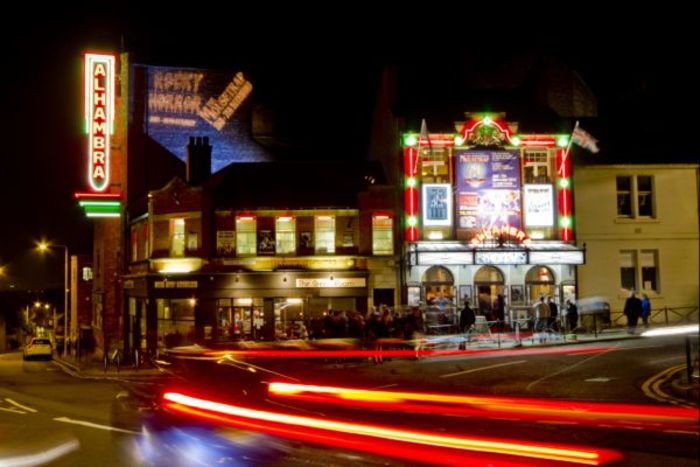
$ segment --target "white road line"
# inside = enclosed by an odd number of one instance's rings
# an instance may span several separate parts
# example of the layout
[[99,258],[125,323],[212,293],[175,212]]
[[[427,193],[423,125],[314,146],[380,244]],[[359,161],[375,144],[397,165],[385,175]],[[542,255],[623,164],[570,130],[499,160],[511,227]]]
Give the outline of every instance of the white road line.
[[526,360],[517,361],[509,362],[482,367],[448,374],[440,375],[440,378],[446,378],[466,374],[486,370],[512,365],[518,364],[527,362]]
[[604,351],[600,353],[597,353],[587,358],[553,373],[540,378],[530,383],[526,388],[527,392],[528,391],[537,384],[545,380],[574,368],[595,358],[605,354],[611,351],[617,349],[610,349]]
[[681,430],[674,430],[668,429],[670,430],[664,430],[665,433],[680,434],[685,434],[698,436],[700,433],[698,432],[687,431]]
[[88,427],[110,431],[123,432],[121,433],[136,434],[138,435],[142,433],[139,432],[117,428],[111,426],[105,425],[97,424],[90,422],[80,420],[76,420],[65,417],[59,417],[52,419],[55,421],[66,423],[74,424]]
[[375,387],[373,390],[384,389],[386,388],[398,386],[398,384],[396,383],[391,383],[393,384],[389,384]]
[[0,407],[1,412],[2,411],[5,411],[13,413],[21,414],[25,414],[28,412],[24,412],[13,407],[14,408],[4,408]]
[[686,357],[682,356],[678,355],[680,356],[675,356],[673,357],[655,360],[648,362],[653,365],[654,364],[670,361],[675,360],[681,360],[685,358]]
[[5,398],[5,401],[28,412],[35,413],[38,411],[34,409],[27,406],[25,406],[9,398]]
[[0,463],[3,467],[19,467],[34,466],[46,464],[63,456],[79,448],[80,444],[78,440],[73,439],[47,449],[41,453],[24,455],[3,458]]

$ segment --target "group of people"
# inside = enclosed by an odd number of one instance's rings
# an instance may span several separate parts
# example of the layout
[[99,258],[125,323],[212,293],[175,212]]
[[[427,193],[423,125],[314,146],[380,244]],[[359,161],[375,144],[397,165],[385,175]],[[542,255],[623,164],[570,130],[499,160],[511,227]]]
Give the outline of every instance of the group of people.
[[[558,321],[559,313],[559,308],[553,297],[541,295],[538,300],[533,306],[533,311],[535,319],[535,329],[539,331],[548,330],[559,331]],[[469,331],[476,322],[476,315],[469,305],[469,297],[464,297],[464,306],[460,312],[459,325],[460,331],[465,333]],[[578,312],[576,304],[568,298],[566,301],[566,326],[569,331],[575,330],[578,326]],[[499,294],[495,300],[493,310],[498,330],[502,330],[505,317],[505,301],[502,295]]]
[[643,322],[644,327],[648,329],[649,322],[649,318],[651,314],[651,304],[647,295],[643,293],[641,299],[637,297],[635,292],[632,288],[627,299],[626,299],[623,311],[627,319],[627,333],[634,334],[640,317]]

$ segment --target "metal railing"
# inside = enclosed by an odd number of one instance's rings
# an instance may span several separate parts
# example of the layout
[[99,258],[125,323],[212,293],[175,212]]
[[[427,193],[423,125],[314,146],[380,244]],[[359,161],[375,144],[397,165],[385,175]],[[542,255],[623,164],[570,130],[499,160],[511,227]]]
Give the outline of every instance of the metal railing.
[[[656,324],[671,325],[693,323],[697,323],[699,318],[699,312],[700,308],[696,305],[692,306],[666,307],[652,309],[648,320],[649,324]],[[622,311],[616,311],[611,313],[613,316],[613,321],[615,325],[620,326],[626,325],[626,317]],[[641,325],[641,316],[640,323]]]

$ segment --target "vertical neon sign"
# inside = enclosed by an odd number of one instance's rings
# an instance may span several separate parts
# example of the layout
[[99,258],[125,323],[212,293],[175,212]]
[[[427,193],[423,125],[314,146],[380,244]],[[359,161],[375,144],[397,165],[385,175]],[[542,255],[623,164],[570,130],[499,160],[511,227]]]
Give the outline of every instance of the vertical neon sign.
[[559,236],[562,241],[573,241],[573,235],[572,205],[571,182],[571,163],[567,148],[562,149],[557,149],[557,155],[556,160],[558,180],[557,193],[558,191],[559,223]]
[[406,226],[405,237],[407,241],[418,241],[418,235],[417,219],[418,209],[418,195],[416,178],[417,168],[417,151],[415,147],[407,146],[403,148],[404,168],[404,174],[406,182],[404,197],[404,201],[406,221]]
[[109,188],[110,138],[114,131],[115,67],[115,57],[111,55],[103,55],[86,53],[85,59],[85,129],[88,136],[88,181],[91,188],[94,192],[102,192]]

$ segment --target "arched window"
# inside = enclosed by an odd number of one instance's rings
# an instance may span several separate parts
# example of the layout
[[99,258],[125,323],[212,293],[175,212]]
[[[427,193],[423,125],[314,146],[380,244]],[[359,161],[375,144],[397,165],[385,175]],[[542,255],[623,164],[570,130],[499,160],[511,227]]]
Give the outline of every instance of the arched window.
[[504,277],[502,272],[498,268],[491,266],[484,266],[475,273],[474,280],[475,283],[494,284],[504,284]]
[[423,282],[430,283],[454,283],[453,276],[449,270],[441,266],[433,266],[427,270],[424,274],[423,278]]
[[505,294],[505,283],[504,276],[501,270],[493,266],[482,266],[476,273],[474,277],[474,282],[476,298],[477,313],[485,315],[488,321],[504,318],[494,315],[494,304],[497,297]]
[[527,273],[525,279],[529,304],[539,299],[540,296],[554,296],[555,288],[555,278],[552,270],[545,266],[538,265],[531,268]]

